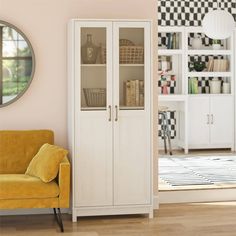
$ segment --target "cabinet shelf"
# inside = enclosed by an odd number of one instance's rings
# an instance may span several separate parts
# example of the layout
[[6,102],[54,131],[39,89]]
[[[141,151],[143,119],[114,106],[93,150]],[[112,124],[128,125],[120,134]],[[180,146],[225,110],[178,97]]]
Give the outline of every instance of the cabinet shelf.
[[84,67],[106,67],[106,64],[81,64],[82,69]]
[[129,106],[120,106],[120,110],[144,110],[144,107],[142,106],[140,106],[136,107],[138,106],[133,107]]
[[142,67],[145,65],[143,64],[120,64],[120,67]]
[[106,109],[106,107],[83,107],[82,106],[81,111],[105,111]]

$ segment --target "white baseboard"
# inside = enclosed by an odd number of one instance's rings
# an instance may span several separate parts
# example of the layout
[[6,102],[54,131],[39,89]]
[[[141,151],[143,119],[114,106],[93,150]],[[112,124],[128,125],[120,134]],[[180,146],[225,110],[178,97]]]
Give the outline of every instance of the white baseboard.
[[[54,214],[53,211],[53,209],[18,209],[10,210],[6,209],[8,210],[2,210],[1,208],[0,212],[0,216],[21,215],[28,215],[45,214]],[[69,213],[70,210],[68,209],[61,209],[61,212],[64,213]]]
[[236,189],[209,189],[205,190],[188,190],[168,191],[160,191],[158,196],[159,204],[178,203],[184,203],[205,202],[209,202],[230,201],[235,201],[236,199]]

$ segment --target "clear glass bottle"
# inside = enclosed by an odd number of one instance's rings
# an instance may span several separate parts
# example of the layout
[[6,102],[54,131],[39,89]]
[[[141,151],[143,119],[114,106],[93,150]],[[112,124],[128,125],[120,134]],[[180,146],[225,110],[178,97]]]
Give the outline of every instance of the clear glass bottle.
[[92,36],[91,34],[87,34],[87,42],[82,46],[81,50],[82,62],[85,64],[95,64],[96,62],[98,51],[98,47],[92,43]]

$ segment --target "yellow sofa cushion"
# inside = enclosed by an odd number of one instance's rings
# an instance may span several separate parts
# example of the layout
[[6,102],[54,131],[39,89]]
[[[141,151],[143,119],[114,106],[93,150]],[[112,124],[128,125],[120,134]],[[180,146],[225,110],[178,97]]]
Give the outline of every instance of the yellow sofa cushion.
[[51,181],[56,178],[57,175],[59,170],[59,166],[64,157],[68,154],[68,151],[64,149],[57,146],[48,144],[44,144],[40,149],[39,151],[34,157],[31,161],[25,173],[26,174],[32,176],[38,177],[43,181],[47,183]]
[[38,178],[27,175],[21,174],[1,174],[0,177],[0,200],[15,199],[32,199],[53,198],[58,197],[60,192],[58,184],[54,181],[53,181],[49,183],[45,183]]
[[53,131],[47,130],[24,130],[26,131],[18,130],[12,130],[8,131],[6,130],[1,130],[0,133],[0,174],[24,174],[30,162],[35,155],[43,144],[48,143],[53,144],[54,140],[54,136]]

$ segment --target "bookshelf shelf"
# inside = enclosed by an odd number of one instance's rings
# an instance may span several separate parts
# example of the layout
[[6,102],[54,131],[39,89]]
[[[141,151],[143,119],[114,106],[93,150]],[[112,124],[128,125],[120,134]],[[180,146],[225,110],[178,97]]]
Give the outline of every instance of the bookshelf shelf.
[[230,77],[232,76],[232,72],[187,72],[187,77]]
[[187,95],[178,95],[174,94],[172,95],[159,95],[158,100],[159,98],[159,102],[174,101],[181,101],[183,102],[187,100]]
[[191,49],[187,50],[188,55],[230,55],[234,54],[232,52],[232,50],[220,50],[206,49],[198,50]]
[[222,94],[190,94],[187,96],[194,97],[232,97],[234,96],[230,93],[231,94],[224,94],[220,93]]
[[159,49],[158,51],[158,55],[181,55],[183,52],[183,50],[179,49]]

